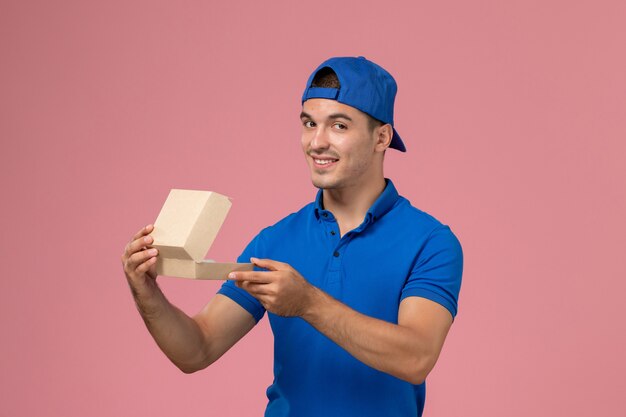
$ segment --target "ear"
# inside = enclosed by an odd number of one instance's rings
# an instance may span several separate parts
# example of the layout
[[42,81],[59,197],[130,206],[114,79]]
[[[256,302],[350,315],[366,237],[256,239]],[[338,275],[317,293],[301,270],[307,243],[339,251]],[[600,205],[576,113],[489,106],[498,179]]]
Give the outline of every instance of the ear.
[[393,135],[393,127],[389,124],[385,124],[380,126],[375,129],[376,141],[376,151],[380,152],[384,152],[389,146],[391,142]]

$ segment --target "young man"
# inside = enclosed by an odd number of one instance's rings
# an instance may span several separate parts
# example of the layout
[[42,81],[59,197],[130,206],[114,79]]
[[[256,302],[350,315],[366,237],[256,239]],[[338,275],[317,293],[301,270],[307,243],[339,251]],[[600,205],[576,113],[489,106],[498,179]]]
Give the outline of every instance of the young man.
[[410,205],[409,201],[399,196],[392,182],[383,176],[383,158],[388,147],[406,151],[404,144],[393,127],[393,107],[397,86],[389,72],[362,57],[356,58],[332,58],[321,64],[310,76],[302,98],[302,146],[314,185],[320,189],[314,202],[260,232],[245,249],[238,261],[252,261],[258,268],[254,271],[231,273],[230,278],[201,312],[190,318],[166,300],[156,284],[154,268],[157,252],[150,248],[152,225],[137,232],[122,256],[125,273],[143,319],[162,351],[184,372],[195,372],[213,363],[252,328],[267,311],[275,338],[274,381],[266,392],[269,400],[265,416],[421,416],[424,404],[426,376],[434,367],[456,312],[462,272],[462,248],[449,227]]

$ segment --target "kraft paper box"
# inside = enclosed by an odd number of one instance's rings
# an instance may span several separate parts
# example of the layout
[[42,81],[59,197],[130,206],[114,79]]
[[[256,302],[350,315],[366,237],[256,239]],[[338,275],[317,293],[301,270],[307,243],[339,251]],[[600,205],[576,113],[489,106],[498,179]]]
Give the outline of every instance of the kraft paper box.
[[249,263],[218,263],[204,258],[217,235],[226,217],[231,206],[231,201],[227,197],[214,192],[206,191],[172,189],[169,194],[154,224],[154,229],[151,234],[154,240],[151,246],[159,250],[156,267],[158,275],[196,279],[210,279],[225,280],[230,272],[240,270],[253,270],[253,265]]

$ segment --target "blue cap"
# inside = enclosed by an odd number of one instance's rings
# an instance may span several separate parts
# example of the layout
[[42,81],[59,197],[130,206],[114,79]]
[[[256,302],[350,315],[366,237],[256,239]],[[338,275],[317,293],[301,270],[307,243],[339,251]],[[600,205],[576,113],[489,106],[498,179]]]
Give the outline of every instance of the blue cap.
[[[393,120],[394,102],[397,90],[397,85],[393,77],[385,69],[361,56],[362,57],[339,57],[331,58],[322,63],[310,76],[302,97],[302,103],[309,99],[316,98],[332,99],[355,108],[384,123],[389,124],[393,127]],[[312,87],[311,85],[317,73],[324,68],[329,68],[336,74],[341,88]],[[389,147],[405,152],[406,148],[394,127],[393,136]]]

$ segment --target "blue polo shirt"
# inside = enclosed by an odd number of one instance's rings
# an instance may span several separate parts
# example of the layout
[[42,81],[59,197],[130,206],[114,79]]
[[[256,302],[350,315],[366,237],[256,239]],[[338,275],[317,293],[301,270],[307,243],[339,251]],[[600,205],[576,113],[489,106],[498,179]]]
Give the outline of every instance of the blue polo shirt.
[[[446,308],[454,318],[457,312],[457,301],[461,283],[463,258],[461,245],[449,228],[430,215],[412,206],[408,200],[400,196],[389,179],[386,188],[368,211],[362,224],[340,238],[338,225],[332,213],[323,209],[323,194],[320,190],[315,201],[259,233],[246,248],[239,258],[239,262],[248,262],[250,257],[265,258],[288,263],[312,284],[357,311],[369,316],[397,324],[399,303],[406,297],[417,296],[433,300]],[[422,416],[425,397],[425,384],[413,385],[363,364],[300,318],[286,318],[267,313],[275,339],[274,356],[274,380],[267,390],[268,404],[265,416],[320,416],[365,417]],[[261,304],[247,292],[226,281],[218,292],[236,301],[258,321],[266,313]]]

